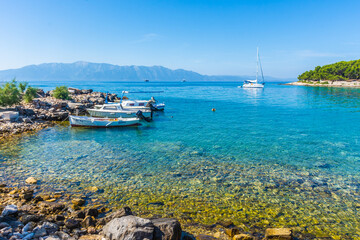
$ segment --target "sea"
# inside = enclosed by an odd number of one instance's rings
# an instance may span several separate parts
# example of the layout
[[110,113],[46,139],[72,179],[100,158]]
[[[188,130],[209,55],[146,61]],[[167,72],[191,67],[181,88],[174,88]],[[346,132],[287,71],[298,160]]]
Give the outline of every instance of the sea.
[[290,227],[296,232],[300,232],[309,238],[360,239],[360,89],[293,86],[289,86],[274,82],[266,84],[264,89],[241,89],[238,82],[101,82],[88,81],[64,82],[42,81],[29,84],[47,91],[61,85],[83,89],[121,94],[122,91],[159,91],[155,93],[130,93],[125,95],[131,99],[149,99],[153,96],[157,100],[166,104],[165,111],[156,113],[152,122],[137,127],[102,129],[71,128],[67,122],[21,137],[10,139],[0,144],[0,180],[10,185],[21,187],[28,176],[39,178],[42,191],[65,191],[69,193],[86,195],[88,202],[105,204],[110,207],[130,206],[138,215],[149,217],[157,216],[178,218],[187,229],[193,226],[207,226],[224,221],[231,221],[246,232],[273,227]]

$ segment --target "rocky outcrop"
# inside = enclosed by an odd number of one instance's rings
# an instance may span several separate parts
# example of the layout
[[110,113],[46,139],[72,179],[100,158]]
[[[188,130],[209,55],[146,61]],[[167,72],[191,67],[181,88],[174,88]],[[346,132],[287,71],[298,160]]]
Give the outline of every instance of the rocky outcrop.
[[95,92],[91,89],[83,90],[73,88],[69,88],[70,93],[70,100],[62,100],[51,97],[53,91],[45,92],[41,89],[38,89],[37,93],[38,97],[34,99],[31,103],[23,103],[10,109],[6,109],[6,112],[11,112],[16,113],[17,118],[2,118],[0,113],[0,139],[8,136],[30,131],[35,131],[53,125],[53,121],[63,121],[67,120],[70,114],[80,115],[86,113],[86,108],[90,108],[97,104],[103,104],[107,101],[112,102],[119,99],[116,94],[107,94],[99,92]]

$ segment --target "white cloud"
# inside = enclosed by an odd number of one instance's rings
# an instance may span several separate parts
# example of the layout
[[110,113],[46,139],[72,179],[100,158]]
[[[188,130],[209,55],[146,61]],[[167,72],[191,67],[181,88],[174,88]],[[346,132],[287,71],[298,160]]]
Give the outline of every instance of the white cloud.
[[340,57],[341,55],[333,53],[323,52],[319,52],[311,50],[301,50],[296,52],[296,55],[300,57],[304,57],[308,58],[315,57]]
[[149,34],[144,34],[141,38],[135,41],[136,42],[138,43],[143,42],[148,42],[159,39],[160,37],[161,36],[155,33],[147,33]]

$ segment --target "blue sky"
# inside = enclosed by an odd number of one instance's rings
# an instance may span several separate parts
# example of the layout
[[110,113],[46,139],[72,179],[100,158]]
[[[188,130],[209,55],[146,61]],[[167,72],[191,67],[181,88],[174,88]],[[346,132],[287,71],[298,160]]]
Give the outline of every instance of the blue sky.
[[0,0],[0,70],[47,62],[70,62],[81,61],[102,62],[121,65],[160,65],[174,69],[181,68],[211,75],[255,75],[256,59],[256,47],[259,46],[265,75],[286,78],[293,78],[303,71],[322,65],[342,60],[360,59],[360,21],[359,17],[360,1],[305,0],[243,1],[211,0],[205,1],[169,0],[165,1],[137,0],[120,1],[68,0]]

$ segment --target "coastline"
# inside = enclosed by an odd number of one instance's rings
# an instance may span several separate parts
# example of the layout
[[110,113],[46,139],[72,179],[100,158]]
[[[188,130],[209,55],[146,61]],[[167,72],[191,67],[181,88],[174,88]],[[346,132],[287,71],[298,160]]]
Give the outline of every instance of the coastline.
[[333,81],[322,80],[318,81],[301,81],[293,82],[282,84],[282,85],[301,86],[323,87],[335,87],[354,88],[360,88],[360,81]]
[[126,239],[147,239],[160,240],[164,239],[181,240],[193,240],[197,239],[206,240],[222,239],[227,240],[254,240],[279,238],[280,239],[293,239],[293,234],[291,228],[280,228],[254,229],[248,233],[240,227],[236,226],[231,221],[221,222],[209,226],[199,223],[187,224],[183,221],[167,216],[154,215],[150,217],[138,215],[127,206],[123,206],[117,209],[111,209],[103,202],[94,200],[89,197],[102,189],[92,187],[77,194],[60,191],[44,192],[36,178],[30,177],[23,183],[17,183],[22,187],[8,186],[4,183],[0,183],[0,235],[1,239],[22,239],[75,240],[79,239],[83,240]]

